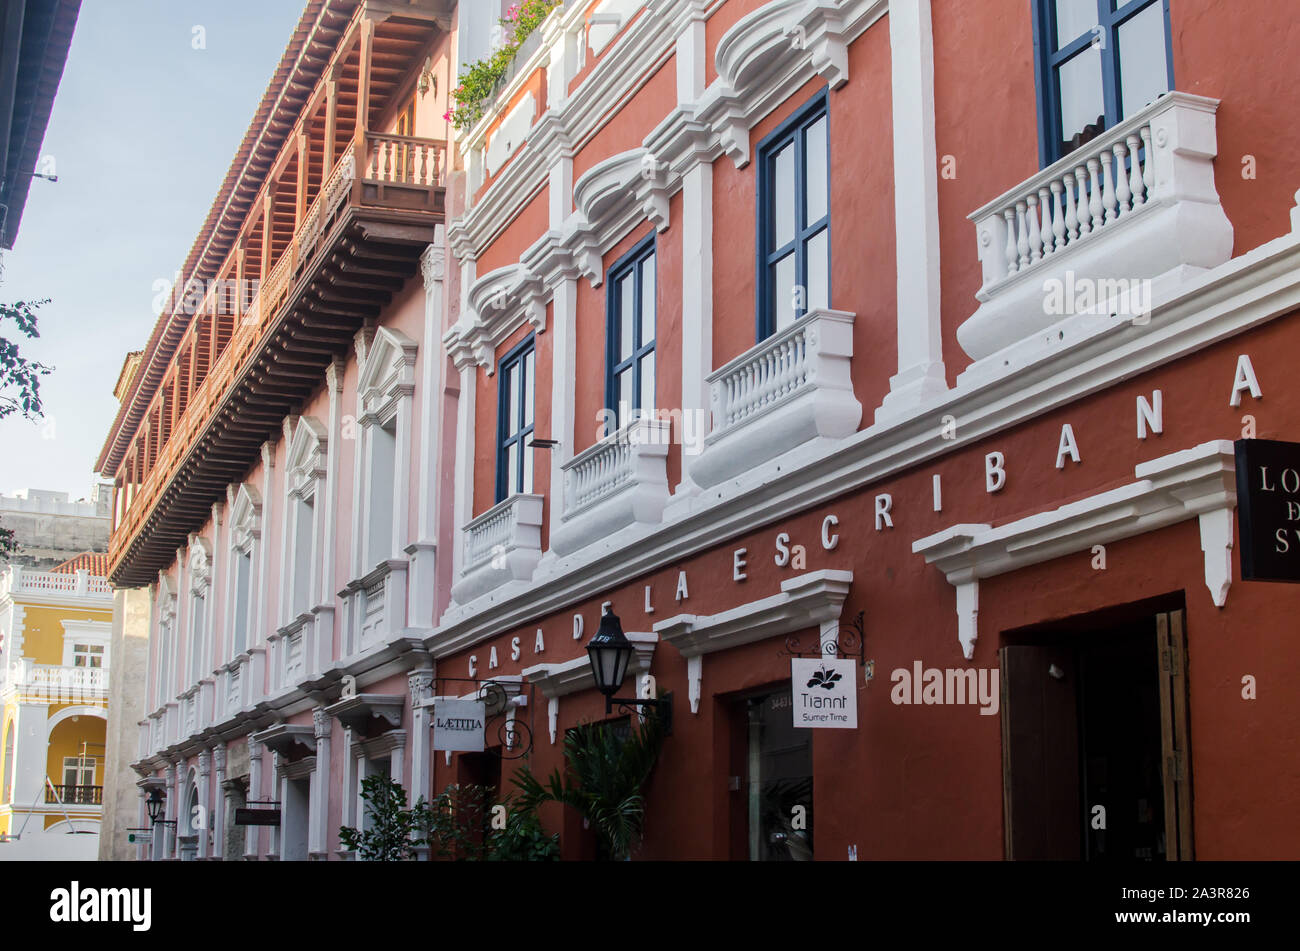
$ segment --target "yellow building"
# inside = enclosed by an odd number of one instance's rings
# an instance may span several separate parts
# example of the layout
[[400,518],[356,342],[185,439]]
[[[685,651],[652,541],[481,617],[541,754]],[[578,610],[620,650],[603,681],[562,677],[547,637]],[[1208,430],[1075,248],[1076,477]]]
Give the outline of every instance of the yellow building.
[[104,576],[103,555],[86,554],[45,573],[13,565],[0,574],[0,846],[0,860],[96,859],[101,811],[107,712],[107,691],[113,594]]

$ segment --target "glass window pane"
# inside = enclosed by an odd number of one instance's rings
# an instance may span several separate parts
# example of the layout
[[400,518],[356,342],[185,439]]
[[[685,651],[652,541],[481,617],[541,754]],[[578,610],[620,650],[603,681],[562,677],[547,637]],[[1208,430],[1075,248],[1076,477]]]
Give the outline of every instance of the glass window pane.
[[1165,19],[1161,2],[1154,2],[1121,25],[1118,31],[1118,45],[1122,111],[1125,118],[1142,109],[1168,90],[1168,70],[1166,52]]
[[652,352],[640,359],[641,379],[641,387],[639,408],[644,411],[652,410],[655,406],[655,364],[654,353]]
[[535,386],[534,373],[535,359],[535,351],[529,349],[523,362],[525,367],[522,383],[524,390],[524,404],[523,427],[532,426],[534,419],[534,408]]
[[520,491],[524,493],[533,493],[533,488],[534,460],[535,450],[527,448],[525,444],[521,444],[521,450],[523,454],[523,476]]
[[655,318],[656,314],[655,301],[655,259],[653,255],[642,262],[641,268],[642,290],[641,318],[639,346],[643,347],[653,342],[655,338]]
[[506,457],[507,474],[506,485],[507,495],[514,494],[519,491],[518,484],[518,458],[519,442],[511,442],[508,447]]
[[1057,50],[1062,49],[1086,33],[1092,32],[1099,21],[1097,0],[1055,0]]
[[827,119],[823,115],[806,131],[806,178],[805,185],[806,207],[806,221],[802,224],[806,227],[814,224],[826,216],[828,209],[828,174]]
[[795,272],[795,254],[792,252],[777,262],[772,269],[772,308],[775,330],[780,331],[792,323],[795,316],[796,277]]
[[773,244],[772,250],[780,249],[794,239],[795,232],[795,146],[792,141],[772,159]]
[[506,436],[511,435],[519,429],[518,407],[519,405],[517,384],[518,372],[518,364],[513,364],[504,372],[503,391],[507,409],[506,418]]
[[1059,73],[1061,112],[1061,141],[1066,144],[1085,132],[1089,126],[1105,127],[1105,112],[1102,79],[1101,52],[1099,47],[1090,46],[1060,66]]
[[829,291],[828,286],[830,269],[829,258],[828,229],[823,229],[807,242],[807,311],[829,307]]
[[615,409],[620,413],[619,421],[620,427],[630,421],[624,414],[634,408],[633,379],[633,370],[631,366],[620,373],[616,382],[616,391],[619,404]]
[[616,352],[619,363],[628,358],[633,351],[635,343],[634,323],[635,313],[635,282],[633,272],[619,281],[618,320],[618,338]]

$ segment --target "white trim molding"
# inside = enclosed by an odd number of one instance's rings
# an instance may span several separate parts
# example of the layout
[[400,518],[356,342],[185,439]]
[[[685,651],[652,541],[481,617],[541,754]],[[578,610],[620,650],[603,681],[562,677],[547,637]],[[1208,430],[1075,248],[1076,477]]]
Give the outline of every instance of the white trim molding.
[[788,634],[818,626],[822,644],[836,639],[843,606],[853,581],[852,570],[823,569],[787,579],[781,583],[781,593],[709,616],[678,615],[655,624],[653,628],[662,643],[674,646],[687,661],[688,695],[692,714],[698,714],[702,691],[702,659],[705,654],[736,647],[769,638]]
[[978,581],[1169,526],[1198,517],[1205,570],[1205,582],[1215,605],[1223,608],[1232,579],[1232,516],[1236,503],[1234,448],[1230,441],[1213,441],[1137,465],[1137,482],[994,528],[986,524],[959,524],[916,541],[912,550],[940,569],[957,590],[958,637],[965,659],[972,660],[978,633]]

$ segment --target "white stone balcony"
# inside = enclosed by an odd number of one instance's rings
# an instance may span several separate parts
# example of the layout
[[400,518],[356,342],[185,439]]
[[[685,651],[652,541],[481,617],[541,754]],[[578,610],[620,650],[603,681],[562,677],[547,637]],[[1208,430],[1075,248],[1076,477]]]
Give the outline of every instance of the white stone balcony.
[[38,571],[14,565],[0,573],[0,598],[25,595],[42,597],[81,598],[98,601],[111,602],[113,590],[105,578],[92,576],[85,570],[68,573]]
[[24,702],[82,704],[101,704],[107,700],[108,667],[93,668],[70,666],[36,664],[29,658],[22,658],[5,668],[0,694],[6,694],[11,691]]
[[221,713],[216,719],[221,720],[228,720],[232,718],[248,704],[246,695],[247,681],[244,672],[248,662],[245,657],[225,666],[219,681],[218,701],[221,705]]
[[[346,600],[343,656],[353,656],[385,642],[405,629],[409,563],[401,559],[389,559],[363,577],[352,582],[341,593]],[[317,615],[303,615],[296,623],[308,638],[300,646],[302,659],[299,665],[299,678],[316,673],[328,665],[333,653],[333,631],[331,625],[318,623]]]
[[529,580],[541,555],[541,527],[543,516],[544,498],[534,494],[518,494],[509,497],[466,524],[463,530],[463,558],[459,580],[452,586],[451,597],[458,604],[465,604],[508,582]]
[[1149,318],[1150,300],[1164,295],[1165,289],[1230,259],[1234,231],[1221,206],[1214,179],[1217,100],[1173,91],[972,214],[983,275],[977,312],[959,327],[957,337],[964,350],[978,363],[1024,340],[1035,346],[1049,327],[1077,316],[1106,320]]
[[551,529],[550,549],[559,555],[567,555],[633,524],[654,524],[660,521],[669,496],[666,461],[672,426],[668,420],[639,417],[582,452],[563,465],[563,511],[561,523]]
[[854,313],[816,309],[708,376],[713,424],[700,457],[691,468],[692,478],[704,489],[749,471],[759,465],[813,441],[841,439],[857,431],[863,409],[854,394],[850,373]]

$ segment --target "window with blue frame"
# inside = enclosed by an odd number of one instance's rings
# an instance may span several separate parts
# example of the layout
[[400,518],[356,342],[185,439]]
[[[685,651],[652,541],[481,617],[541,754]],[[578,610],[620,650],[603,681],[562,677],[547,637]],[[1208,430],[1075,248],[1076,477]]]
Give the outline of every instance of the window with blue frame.
[[533,492],[533,451],[526,446],[534,430],[535,353],[533,336],[530,336],[503,357],[498,366],[498,424],[496,500],[500,502],[511,495]]
[[620,428],[640,415],[653,412],[655,403],[656,284],[655,237],[653,233],[613,265],[607,277],[606,407],[616,414]]
[[1040,157],[1044,165],[1050,164],[1137,112],[1174,87],[1169,22],[1169,0],[1035,0],[1036,57],[1039,69]]
[[830,307],[830,205],[827,95],[825,90],[758,144],[758,262],[757,337],[761,340],[788,327],[811,310]]

